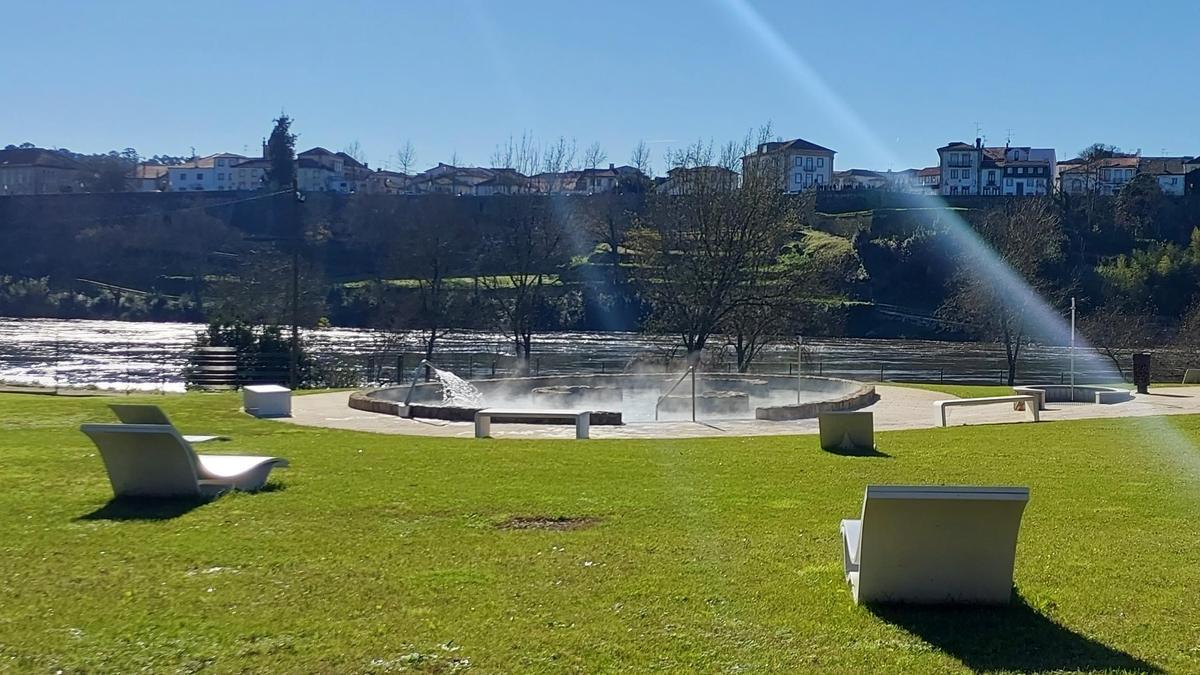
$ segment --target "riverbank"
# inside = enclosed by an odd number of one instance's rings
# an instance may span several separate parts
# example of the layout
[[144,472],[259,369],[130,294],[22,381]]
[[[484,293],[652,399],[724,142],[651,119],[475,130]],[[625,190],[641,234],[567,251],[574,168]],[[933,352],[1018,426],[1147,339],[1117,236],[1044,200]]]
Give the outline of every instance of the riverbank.
[[[92,386],[119,391],[183,391],[183,373],[197,333],[205,328],[203,324],[0,318],[0,380],[9,384],[75,388]],[[801,344],[794,339],[766,350],[751,371],[795,375],[798,363],[803,374],[823,375],[870,382],[907,381],[1003,384],[1006,368],[1002,347],[993,344],[923,340],[890,340],[804,337]],[[644,368],[662,370],[670,359],[683,356],[669,337],[617,332],[561,332],[535,334],[531,370],[537,374],[612,373]],[[322,363],[357,376],[362,383],[406,381],[423,355],[418,333],[328,328],[301,331],[309,352]],[[440,341],[434,362],[468,379],[506,375],[517,367],[507,336],[492,332],[466,331],[450,334]],[[1027,382],[1066,382],[1071,355],[1066,347],[1030,345],[1023,352],[1020,378]],[[1077,381],[1113,380],[1111,362],[1091,350],[1077,350]],[[715,347],[706,352],[706,371],[720,372],[732,370],[732,353]]]

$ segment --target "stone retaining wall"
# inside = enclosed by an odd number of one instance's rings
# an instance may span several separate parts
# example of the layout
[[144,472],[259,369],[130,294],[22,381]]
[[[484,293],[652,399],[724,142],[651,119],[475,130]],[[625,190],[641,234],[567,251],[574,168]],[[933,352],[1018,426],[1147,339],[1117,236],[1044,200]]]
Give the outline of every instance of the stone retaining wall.
[[836,380],[836,378],[821,378],[843,383],[848,387],[855,387],[848,393],[836,399],[784,406],[760,407],[755,410],[756,419],[779,421],[814,418],[825,412],[854,410],[874,404],[879,398],[873,385],[865,385],[848,380]]

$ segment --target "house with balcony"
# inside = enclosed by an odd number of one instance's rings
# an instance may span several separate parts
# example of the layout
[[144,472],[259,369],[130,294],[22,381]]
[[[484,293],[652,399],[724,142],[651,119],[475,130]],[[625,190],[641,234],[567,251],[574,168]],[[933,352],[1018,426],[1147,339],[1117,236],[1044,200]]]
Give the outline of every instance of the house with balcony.
[[744,174],[752,175],[757,171],[773,171],[779,174],[780,186],[783,191],[791,193],[801,192],[808,189],[824,189],[832,185],[836,151],[816,144],[801,138],[788,141],[776,141],[759,144],[754,152],[742,158]]
[[937,149],[940,161],[940,194],[945,195],[980,195],[980,172],[983,160],[983,149],[981,139],[977,138],[974,145],[958,141],[950,143]]
[[982,139],[976,138],[974,146],[958,141],[938,149],[941,175],[940,194],[947,195],[1018,196],[1049,194],[1055,185],[1056,166],[1055,151],[1050,148],[1034,148],[1027,146],[983,146]]

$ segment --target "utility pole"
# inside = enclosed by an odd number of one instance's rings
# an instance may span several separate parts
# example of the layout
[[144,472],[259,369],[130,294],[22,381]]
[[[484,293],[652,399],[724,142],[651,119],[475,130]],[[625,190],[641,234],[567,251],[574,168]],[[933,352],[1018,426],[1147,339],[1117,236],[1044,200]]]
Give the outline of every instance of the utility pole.
[[291,241],[292,254],[291,269],[291,338],[289,353],[289,385],[294,391],[298,386],[299,334],[298,326],[299,318],[299,251],[302,239],[300,212],[300,205],[303,201],[303,197],[299,191],[297,178],[293,178],[292,186],[291,215],[292,236]]
[[1075,373],[1075,352],[1076,330],[1076,305],[1075,298],[1071,297],[1071,329],[1070,352],[1070,382],[1071,400],[1074,401]]

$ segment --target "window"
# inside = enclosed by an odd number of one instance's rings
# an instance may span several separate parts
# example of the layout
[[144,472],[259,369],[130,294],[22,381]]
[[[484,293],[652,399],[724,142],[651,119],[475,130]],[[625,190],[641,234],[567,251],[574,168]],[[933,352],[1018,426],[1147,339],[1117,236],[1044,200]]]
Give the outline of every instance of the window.
[[220,181],[224,181],[225,177],[225,173],[218,173],[217,176],[217,180]]
[[989,170],[988,173],[988,179],[989,183],[993,183],[995,181],[996,175],[995,177],[996,171],[994,170]]
[[950,178],[955,179],[959,178],[958,177],[958,170],[956,169],[950,169]]
[[1006,186],[1012,186],[1014,182],[1014,179],[1010,177],[1006,179]]
[[218,167],[224,167],[225,165],[225,160],[223,159],[218,159],[216,163]]
[[797,168],[801,168],[803,163],[803,159],[802,157],[797,155],[794,159],[794,166]]
[[819,168],[824,166],[824,158],[817,158],[816,162],[816,166]]
[[806,157],[805,168],[808,172],[809,171],[813,170],[813,157]]
[[180,173],[176,176],[178,176],[178,180],[183,181],[187,179],[187,174],[185,173]]
[[822,177],[821,174],[816,174],[814,177],[814,183],[820,186]]
[[196,176],[196,180],[201,181],[199,180],[203,180],[205,174],[199,173]]

